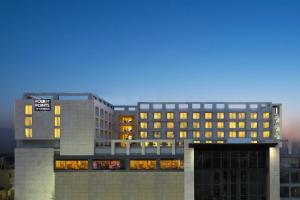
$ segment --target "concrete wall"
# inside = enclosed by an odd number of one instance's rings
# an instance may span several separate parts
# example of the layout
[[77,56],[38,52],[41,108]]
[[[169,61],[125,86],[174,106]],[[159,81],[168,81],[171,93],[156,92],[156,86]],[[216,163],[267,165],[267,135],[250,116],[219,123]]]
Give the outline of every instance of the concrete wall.
[[269,166],[268,185],[268,195],[269,195],[267,199],[270,200],[280,200],[280,152],[279,145],[275,146],[277,147],[270,147],[269,150]]
[[53,149],[46,148],[32,149],[16,148],[15,151],[15,200],[53,200],[54,196],[54,184],[55,184],[53,168]]
[[189,148],[186,146],[184,150],[184,200],[194,200],[194,150],[193,148]]
[[113,172],[97,171],[95,172],[56,172],[55,175],[56,182],[55,189],[55,200],[110,200],[184,200],[183,193],[184,195],[183,186],[184,172]]

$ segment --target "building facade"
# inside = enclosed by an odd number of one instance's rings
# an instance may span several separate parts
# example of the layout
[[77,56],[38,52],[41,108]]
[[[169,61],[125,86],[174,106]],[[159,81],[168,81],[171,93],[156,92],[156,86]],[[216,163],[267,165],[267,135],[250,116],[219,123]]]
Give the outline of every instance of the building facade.
[[15,175],[16,179],[15,192],[16,199],[28,200],[43,199],[119,199],[138,200],[143,199],[208,200],[212,199],[233,200],[280,200],[279,148],[281,141],[281,105],[268,102],[139,102],[135,105],[129,106],[113,105],[91,93],[24,93],[23,98],[16,101],[15,114],[15,137],[17,144],[15,151]]

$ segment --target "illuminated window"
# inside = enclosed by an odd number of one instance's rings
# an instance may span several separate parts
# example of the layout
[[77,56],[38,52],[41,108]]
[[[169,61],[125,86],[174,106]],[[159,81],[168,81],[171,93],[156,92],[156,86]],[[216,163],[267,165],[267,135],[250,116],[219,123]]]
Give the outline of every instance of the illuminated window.
[[160,163],[160,168],[164,170],[177,170],[184,169],[184,161],[182,160],[161,160]]
[[153,114],[153,118],[156,119],[161,119],[161,113],[159,112],[154,112]]
[[154,128],[157,129],[161,128],[161,122],[154,122],[153,125]]
[[187,119],[187,113],[185,112],[180,112],[180,119]]
[[32,126],[32,117],[25,117],[25,126]]
[[61,129],[59,128],[54,128],[54,138],[60,138],[61,133]]
[[263,124],[263,128],[269,128],[270,126],[269,122],[264,122]]
[[167,112],[167,119],[174,119],[174,113],[172,112]]
[[61,106],[59,105],[55,105],[54,108],[54,114],[56,115],[60,115],[61,113]]
[[148,117],[148,113],[142,112],[140,114],[140,119],[147,119]]
[[133,126],[121,126],[121,131],[126,132],[132,132],[133,130]]
[[224,113],[222,111],[221,113],[217,113],[217,119],[224,119]]
[[236,138],[236,131],[230,131],[229,133],[229,137],[232,138]]
[[32,129],[30,128],[25,128],[25,137],[28,138],[32,138]]
[[257,138],[257,131],[251,131],[251,138]]
[[232,129],[236,128],[236,122],[229,122],[229,128]]
[[200,128],[200,123],[198,122],[193,122],[193,128]]
[[147,128],[147,122],[140,122],[140,128],[145,129]]
[[212,113],[205,113],[205,119],[212,119]]
[[223,144],[225,142],[223,141],[217,141],[218,144]]
[[174,127],[174,122],[167,122],[167,128],[169,129],[173,129]]
[[98,170],[117,170],[122,169],[124,168],[120,161],[118,160],[94,160],[93,163],[93,169]]
[[156,169],[156,160],[130,160],[130,169],[133,170],[152,170]]
[[238,113],[238,118],[241,119],[245,119],[245,113]]
[[134,121],[134,117],[132,116],[121,116],[121,122],[126,123],[130,123]]
[[224,122],[217,122],[217,128],[224,128]]
[[253,119],[257,119],[257,113],[250,113],[250,118]]
[[180,128],[187,128],[187,122],[180,122]]
[[263,114],[263,119],[269,119],[270,117],[270,113],[266,112],[264,113]]
[[167,131],[167,138],[174,138],[174,132],[172,131]]
[[256,129],[257,127],[257,122],[251,122],[251,127],[252,129]]
[[238,124],[239,128],[245,128],[245,122],[239,122]]
[[86,160],[56,160],[55,163],[55,169],[58,170],[87,170],[88,168],[88,161]]
[[263,137],[265,138],[269,138],[270,136],[270,131],[263,131]]
[[212,128],[212,122],[205,122],[205,128],[209,129]]
[[236,119],[236,113],[231,113],[233,112],[229,113],[229,118],[232,119]]
[[251,141],[251,143],[255,144],[259,143],[255,140]]
[[186,138],[187,136],[187,131],[180,131],[180,138]]
[[154,138],[161,138],[161,132],[159,131],[155,131],[153,132]]
[[193,131],[193,138],[199,138],[200,136],[200,131]]
[[205,141],[205,143],[210,144],[213,142],[211,141]]
[[224,138],[224,132],[222,131],[218,131],[217,133],[217,137],[220,138]]
[[61,124],[61,118],[59,117],[55,117],[54,120],[54,125],[56,126],[60,126]]
[[147,138],[147,131],[141,131],[140,134],[140,138],[144,139]]
[[245,138],[246,136],[246,135],[245,131],[239,131],[238,133],[238,137],[241,138]]
[[193,115],[193,119],[200,119],[200,113],[196,112],[194,112]]
[[206,131],[205,134],[205,138],[211,138],[212,136],[212,132],[210,131]]
[[25,115],[32,115],[32,105],[25,105]]

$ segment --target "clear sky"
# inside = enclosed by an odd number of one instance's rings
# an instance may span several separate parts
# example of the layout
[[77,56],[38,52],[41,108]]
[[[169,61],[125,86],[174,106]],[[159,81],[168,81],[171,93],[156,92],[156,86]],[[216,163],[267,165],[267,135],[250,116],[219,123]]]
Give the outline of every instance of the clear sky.
[[300,99],[300,0],[249,0],[242,1],[218,0],[201,1],[151,0],[119,0],[91,1],[63,0],[33,1],[0,0],[0,67],[1,103],[0,112],[2,128],[12,128],[14,99],[21,97],[22,93],[27,91],[40,92],[93,92],[114,104],[134,104],[138,101],[268,101],[283,104],[285,135],[297,135],[299,127]]

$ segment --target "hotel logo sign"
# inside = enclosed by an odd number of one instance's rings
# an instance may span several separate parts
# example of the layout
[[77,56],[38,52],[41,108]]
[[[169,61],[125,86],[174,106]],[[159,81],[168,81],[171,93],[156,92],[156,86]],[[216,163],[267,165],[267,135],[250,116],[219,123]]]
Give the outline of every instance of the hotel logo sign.
[[51,99],[38,99],[34,100],[34,107],[35,111],[51,111]]

